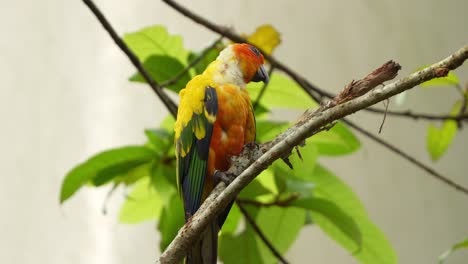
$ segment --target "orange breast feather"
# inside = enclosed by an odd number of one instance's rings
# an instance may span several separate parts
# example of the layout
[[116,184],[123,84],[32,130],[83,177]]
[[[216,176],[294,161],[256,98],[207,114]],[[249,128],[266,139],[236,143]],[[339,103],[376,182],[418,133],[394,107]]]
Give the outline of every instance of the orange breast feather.
[[238,87],[230,85],[224,85],[216,88],[218,99],[218,112],[216,120],[213,127],[213,131],[210,146],[210,150],[208,160],[208,171],[205,194],[210,192],[214,185],[213,175],[215,170],[225,171],[229,168],[231,157],[239,154],[245,144],[253,142],[255,138],[255,123],[251,107],[251,103],[247,91]]

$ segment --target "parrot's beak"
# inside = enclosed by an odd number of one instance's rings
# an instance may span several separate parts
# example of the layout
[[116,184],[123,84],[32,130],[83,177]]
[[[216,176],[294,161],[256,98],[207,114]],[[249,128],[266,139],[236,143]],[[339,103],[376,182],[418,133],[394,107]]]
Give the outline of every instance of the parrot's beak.
[[251,81],[256,82],[264,81],[262,82],[267,83],[269,82],[269,77],[268,73],[265,68],[262,64],[254,76],[251,80]]

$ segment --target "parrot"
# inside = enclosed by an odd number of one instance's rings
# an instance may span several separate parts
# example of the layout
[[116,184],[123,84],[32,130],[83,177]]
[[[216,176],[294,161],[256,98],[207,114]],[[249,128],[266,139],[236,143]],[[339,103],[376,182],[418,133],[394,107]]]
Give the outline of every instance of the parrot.
[[[183,200],[185,215],[185,222],[188,222],[222,177],[217,177],[218,173],[227,171],[231,162],[231,157],[239,155],[245,145],[255,144],[256,132],[256,126],[253,108],[246,86],[249,82],[261,82],[268,83],[269,77],[264,65],[265,61],[263,55],[255,46],[245,43],[229,44],[221,51],[216,59],[208,65],[204,72],[192,78],[179,93],[180,99],[176,121],[174,127],[175,137],[177,185]],[[186,256],[185,263],[192,264],[213,264],[217,262],[217,245],[218,233],[222,226],[233,203],[214,221],[210,224]]]

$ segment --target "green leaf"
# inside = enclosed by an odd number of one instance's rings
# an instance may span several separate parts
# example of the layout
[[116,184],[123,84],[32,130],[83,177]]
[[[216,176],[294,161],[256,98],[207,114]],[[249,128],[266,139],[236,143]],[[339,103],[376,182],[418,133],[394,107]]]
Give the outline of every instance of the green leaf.
[[290,178],[285,180],[285,193],[283,193],[283,196],[289,197],[287,196],[292,194],[291,193],[300,195],[301,198],[309,198],[313,196],[313,189],[315,188],[315,184],[309,181],[307,181],[300,179]]
[[176,185],[176,170],[174,166],[169,166],[162,163],[158,161],[152,165],[152,182],[156,190],[159,194],[164,205],[166,206],[170,204],[170,199],[174,199],[174,196],[178,193]]
[[225,46],[222,42],[218,42],[214,47],[210,49],[206,48],[202,52],[198,53],[191,52],[188,57],[189,64],[190,63],[199,58],[199,56],[203,53],[205,53],[203,58],[202,58],[197,62],[193,68],[195,69],[195,74],[199,74],[203,73],[203,72],[211,62],[215,60],[219,54],[221,50],[223,50]]
[[155,157],[155,152],[147,147],[141,146],[128,146],[102,152],[92,157],[86,161],[78,165],[69,172],[67,174],[62,183],[60,198],[60,202],[62,203],[70,197],[81,187],[88,182],[101,174],[104,177],[110,179],[140,165],[150,161]]
[[130,185],[133,184],[139,180],[144,177],[150,177],[150,174],[151,162],[149,162],[142,165],[141,165],[130,170],[124,174],[118,176],[114,178],[113,182],[118,185],[118,184],[122,183],[126,185]]
[[[263,105],[259,103],[254,107],[254,114],[257,119],[258,122],[259,120],[259,118],[263,116],[263,115],[268,113],[271,111],[268,108]],[[254,100],[253,98],[252,100]],[[254,103],[253,101],[252,103]]]
[[429,123],[427,141],[428,150],[433,161],[438,160],[445,152],[448,148],[456,134],[457,130],[457,125],[455,121],[445,121],[441,128],[439,128]]
[[[452,142],[458,130],[456,121],[452,120],[445,120],[440,128],[437,127],[430,123],[428,127],[427,140],[427,145],[428,151],[433,161],[438,160],[446,151]],[[456,115],[460,110],[461,104],[460,102],[456,102],[451,111],[451,115]]]
[[[459,80],[458,78],[453,71],[450,71],[445,77],[435,78],[428,81],[422,83],[420,87],[428,88],[426,87],[443,86],[452,86],[457,85],[459,84]],[[423,70],[424,69],[430,66],[431,65],[426,65],[417,69],[417,71]]]
[[119,220],[121,223],[132,224],[155,219],[159,217],[163,206],[159,195],[152,186],[150,182],[149,177],[145,177],[136,182],[127,198],[121,207],[119,215]]
[[[305,210],[292,207],[265,207],[260,209],[255,219],[259,227],[267,238],[281,254],[285,254],[296,239],[305,221]],[[276,258],[268,249],[258,236],[254,234],[258,244],[263,261],[262,263],[275,263]]]
[[145,129],[145,134],[147,137],[152,146],[157,150],[161,151],[166,149],[169,145],[169,144],[173,144],[173,135],[164,129],[147,129],[146,131]]
[[[296,208],[270,207],[258,209],[247,208],[249,213],[255,220],[258,225],[269,241],[278,249],[280,253],[284,254],[296,239],[305,221],[305,210]],[[246,229],[238,235],[234,236],[230,233],[221,235],[219,251],[220,258],[225,264],[238,263],[240,259],[245,264],[270,263],[274,263],[276,259],[253,230],[249,224],[246,224]]]
[[312,216],[310,211],[306,211],[305,221],[304,225],[310,225],[314,223],[312,219]]
[[318,149],[319,155],[327,155],[331,156],[344,155],[349,154],[354,152],[360,148],[360,142],[350,130],[344,125],[341,122],[337,122],[331,129],[327,131],[323,131],[317,134],[312,136],[309,140],[310,143],[316,145]]
[[282,132],[286,130],[289,126],[289,122],[282,122],[266,120],[257,120],[256,123],[257,142],[262,143],[269,141],[273,139]]
[[[185,66],[179,61],[173,57],[157,55],[152,55],[143,62],[144,67],[150,75],[156,82],[161,83],[170,80],[175,77],[184,70]],[[167,87],[172,91],[177,92],[184,88],[186,84],[192,77],[189,72],[188,72],[181,77],[173,84]],[[130,77],[130,81],[137,82],[141,82],[146,83],[146,81],[140,73],[136,73]]]
[[275,178],[273,169],[271,167],[263,171],[257,176],[255,180],[259,181],[259,183],[261,183],[264,188],[268,189],[271,193],[276,194],[280,193],[279,192],[278,188],[275,182]]
[[310,210],[313,212],[313,216],[317,217],[321,216],[321,217],[325,218],[339,230],[355,243],[355,245],[358,249],[361,246],[362,240],[361,232],[358,225],[356,223],[351,217],[338,206],[332,202],[324,199],[318,198],[307,198],[305,199],[301,198],[291,202],[291,206],[294,206]]
[[234,203],[222,227],[222,234],[234,234],[237,229],[240,222],[241,217],[241,213],[240,210],[236,204]]
[[272,167],[274,173],[276,186],[278,187],[280,193],[283,192],[293,192],[300,193],[304,196],[308,196],[307,193],[311,194],[311,191],[315,185],[309,179],[310,176],[314,171],[318,155],[317,147],[307,141],[304,147],[299,148],[302,159],[295,153],[290,156],[289,160],[293,167],[291,170],[282,160],[275,161]]
[[[278,107],[298,109],[305,109],[317,106],[317,103],[312,100],[297,83],[287,77],[283,74],[274,72],[270,77],[270,81],[267,88],[260,101],[264,105],[268,107]],[[250,83],[247,88],[250,94],[250,97],[254,100],[258,95],[263,86],[263,83]]]
[[271,193],[269,189],[265,187],[264,187],[262,183],[256,179],[251,182],[240,192],[238,196],[239,198],[248,199],[254,199],[259,196]]
[[184,48],[182,36],[176,35],[171,35],[164,26],[158,25],[144,28],[136,32],[125,34],[123,38],[124,41],[137,56],[142,61],[144,61],[153,55],[156,55],[173,57],[185,65],[187,64],[188,51]]
[[118,164],[114,166],[109,167],[98,172],[94,178],[90,182],[93,186],[98,187],[107,184],[112,181],[115,183],[121,183],[130,184],[145,176],[148,176],[150,161],[137,160],[133,161],[130,161]]
[[261,250],[265,250],[264,248],[260,248],[253,232],[243,232],[239,235],[235,236],[229,233],[224,234],[224,233],[220,236],[219,243],[219,257],[224,264],[237,264],[241,259],[243,264],[252,264],[267,263],[262,260],[262,254]]
[[175,237],[178,231],[184,224],[185,219],[184,215],[184,211],[182,201],[178,194],[174,194],[169,200],[169,204],[165,205],[162,211],[159,221],[158,225],[158,229],[161,234],[160,249],[162,253],[165,249]]
[[358,198],[348,186],[330,172],[320,165],[316,165],[314,173],[309,176],[309,180],[316,184],[314,191],[314,196],[334,204],[341,209],[343,213],[349,216],[357,224],[358,228],[361,232],[361,247],[359,248],[353,240],[334,223],[328,218],[317,212],[312,212],[312,218],[314,223],[318,225],[321,229],[350,252],[362,263],[375,263],[390,264],[397,263],[397,257],[392,247],[382,232],[372,222],[368,217],[362,204]]
[[445,262],[449,255],[450,255],[454,252],[460,249],[468,249],[468,238],[466,238],[466,239],[454,245],[448,250],[443,253],[439,256],[438,261],[439,264],[443,264]]
[[171,133],[175,132],[174,131],[175,120],[173,116],[171,115],[169,115],[161,122],[160,127]]

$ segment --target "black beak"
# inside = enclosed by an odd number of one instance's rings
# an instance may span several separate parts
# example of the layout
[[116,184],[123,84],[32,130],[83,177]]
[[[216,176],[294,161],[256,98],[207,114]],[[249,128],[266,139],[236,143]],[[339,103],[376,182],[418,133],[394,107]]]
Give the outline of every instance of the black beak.
[[263,65],[262,64],[256,73],[251,80],[251,81],[256,82],[264,81],[262,82],[267,83],[269,82],[269,78],[268,73]]

